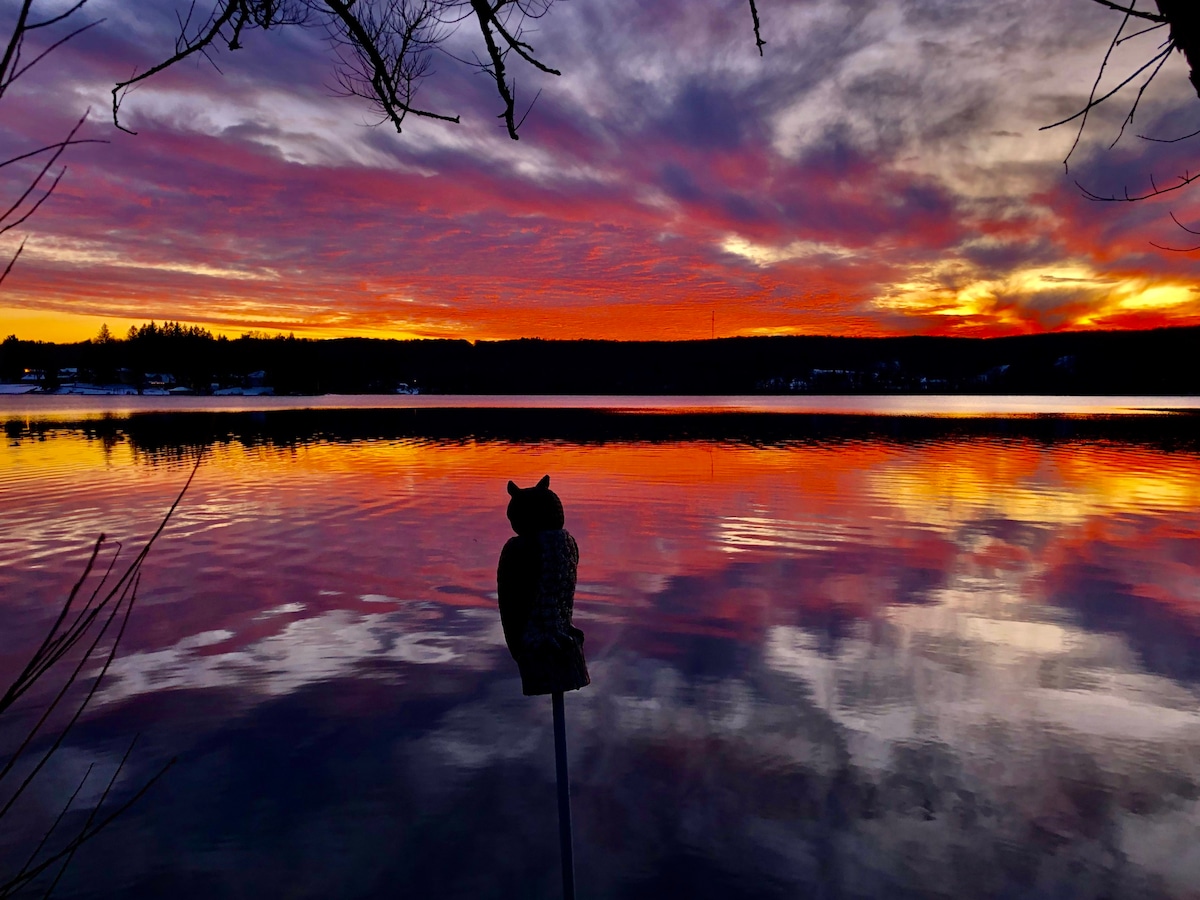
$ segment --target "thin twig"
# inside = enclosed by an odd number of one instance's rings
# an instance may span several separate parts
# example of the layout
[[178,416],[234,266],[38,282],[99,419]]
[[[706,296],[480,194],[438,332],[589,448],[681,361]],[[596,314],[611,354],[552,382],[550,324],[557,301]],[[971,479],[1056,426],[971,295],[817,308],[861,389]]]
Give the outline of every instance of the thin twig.
[[7,264],[4,270],[0,275],[0,284],[1,286],[12,270],[23,251],[25,247],[26,240],[25,238]]
[[88,767],[75,790],[37,846],[19,871],[16,877],[20,877],[29,869],[69,810],[93,771],[95,764],[91,763]]
[[1159,62],[1159,63],[1141,86],[1130,109],[1109,149],[1112,149],[1124,134],[1126,126],[1133,122],[1135,113],[1147,88],[1161,70],[1169,56],[1164,55]]
[[1177,176],[1179,182],[1165,188],[1159,188],[1151,174],[1152,189],[1145,193],[1131,195],[1126,188],[1123,196],[1111,195],[1107,196],[1095,194],[1077,181],[1076,184],[1087,199],[1099,202],[1136,202],[1174,192],[1187,186],[1200,178],[1200,172],[1194,175],[1185,171],[1185,175]]
[[1120,40],[1123,31],[1130,17],[1127,12],[1113,37],[1100,65],[1096,78],[1090,92],[1080,125],[1072,145],[1063,161],[1064,171],[1069,172],[1069,161],[1079,144],[1087,121],[1088,115],[1106,68],[1113,52]]
[[144,796],[150,789],[177,761],[177,757],[173,757],[127,801],[94,827],[78,836],[61,850],[18,878],[14,878],[4,885],[0,885],[0,896],[9,896],[15,890],[27,884],[60,859],[75,852],[78,848],[99,833]]
[[752,16],[755,39],[756,46],[761,57],[764,55],[763,50],[766,42],[761,38],[760,20],[756,4],[756,0],[749,0],[749,4]]
[[1111,9],[1127,13],[1128,15],[1156,22],[1167,22],[1166,18],[1162,15],[1145,12],[1134,9],[1132,5],[1127,7],[1119,5],[1111,0],[1094,0],[1092,1]]
[[1067,123],[1087,113],[1092,108],[1099,105],[1114,95],[1130,83],[1141,73],[1164,57],[1169,55],[1174,46],[1169,46],[1168,48],[1158,53],[1105,95],[1088,103],[1083,109],[1068,117],[1052,124],[1039,127],[1039,131],[1051,129]]
[[1155,138],[1145,135],[1138,135],[1138,137],[1146,141],[1162,143],[1174,143],[1181,142],[1200,135],[1200,129],[1177,138],[1167,139]]

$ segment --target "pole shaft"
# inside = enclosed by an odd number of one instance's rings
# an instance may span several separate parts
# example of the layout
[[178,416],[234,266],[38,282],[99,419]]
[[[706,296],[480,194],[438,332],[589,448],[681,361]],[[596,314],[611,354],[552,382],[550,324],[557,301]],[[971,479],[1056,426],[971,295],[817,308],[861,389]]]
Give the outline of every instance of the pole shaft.
[[552,697],[558,803],[560,850],[562,865],[563,900],[575,900],[573,848],[570,801],[570,793],[567,757],[563,692],[553,692]]

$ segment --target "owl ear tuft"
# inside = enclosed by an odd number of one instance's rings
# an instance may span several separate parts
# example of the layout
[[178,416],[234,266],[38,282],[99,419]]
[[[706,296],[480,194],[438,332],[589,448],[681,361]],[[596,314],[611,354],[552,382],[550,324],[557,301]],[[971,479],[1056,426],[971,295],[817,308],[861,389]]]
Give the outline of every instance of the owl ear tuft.
[[548,489],[550,484],[550,478],[547,473],[537,484],[537,488],[542,489]]
[[518,494],[520,489],[518,487],[514,482],[510,480],[507,485],[507,489],[509,494],[514,497]]

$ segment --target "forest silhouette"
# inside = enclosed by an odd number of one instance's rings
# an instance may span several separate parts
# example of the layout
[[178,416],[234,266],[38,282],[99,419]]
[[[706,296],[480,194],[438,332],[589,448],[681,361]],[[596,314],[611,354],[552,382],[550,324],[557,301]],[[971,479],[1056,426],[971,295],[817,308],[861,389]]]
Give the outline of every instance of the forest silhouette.
[[70,344],[24,341],[11,335],[0,344],[0,380],[19,381],[28,371],[42,372],[45,387],[57,387],[59,371],[77,369],[79,381],[144,385],[147,374],[171,373],[177,384],[207,394],[213,387],[244,384],[251,373],[281,394],[394,393],[398,388],[445,394],[665,394],[847,393],[1192,394],[1200,392],[1200,375],[1190,361],[1200,327],[1121,332],[1075,332],[988,339],[920,336],[873,338],[809,336],[728,338],[704,341],[559,341],[528,339],[509,341],[338,339],[321,340],[253,334],[229,340],[192,325],[150,323],[131,330],[125,339],[102,338]]

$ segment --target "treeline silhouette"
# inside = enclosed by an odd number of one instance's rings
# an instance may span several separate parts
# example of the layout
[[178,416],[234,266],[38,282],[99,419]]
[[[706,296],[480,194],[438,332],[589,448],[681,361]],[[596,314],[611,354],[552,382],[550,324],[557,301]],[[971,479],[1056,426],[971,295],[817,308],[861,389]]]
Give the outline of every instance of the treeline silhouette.
[[80,381],[137,383],[147,373],[171,373],[178,383],[203,393],[215,385],[239,384],[255,371],[280,394],[391,393],[404,384],[426,393],[693,394],[929,392],[933,393],[1200,394],[1200,369],[1194,365],[1200,327],[1129,332],[1081,332],[999,338],[915,337],[877,338],[807,336],[734,338],[675,342],[555,341],[528,339],[508,341],[337,339],[308,339],[250,333],[235,339],[216,337],[204,329],[170,322],[132,328],[123,340],[103,332],[96,339],[70,344],[24,341],[11,335],[0,344],[0,380],[17,381],[29,370],[43,371],[49,388],[62,370],[77,367]]
[[226,445],[287,450],[316,443],[409,442],[443,446],[473,443],[534,444],[558,442],[581,445],[700,442],[768,447],[878,443],[900,444],[993,441],[1030,441],[1047,446],[1067,442],[1122,444],[1200,456],[1200,414],[1150,415],[978,417],[930,417],[895,415],[847,415],[704,411],[655,413],[582,408],[426,408],[282,410],[243,412],[158,412],[71,420],[12,417],[3,422],[8,441],[41,440],[63,433],[75,433],[110,447],[126,442],[151,462],[191,463],[199,452]]

